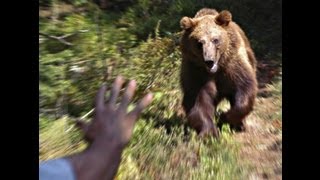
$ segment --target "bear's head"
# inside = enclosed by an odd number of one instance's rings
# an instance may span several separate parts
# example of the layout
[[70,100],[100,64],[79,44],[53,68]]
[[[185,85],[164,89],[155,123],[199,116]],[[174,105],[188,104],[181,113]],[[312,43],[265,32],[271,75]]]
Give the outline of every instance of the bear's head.
[[207,14],[199,17],[192,18],[188,17],[183,17],[180,22],[181,28],[185,30],[188,35],[188,47],[190,47],[189,51],[202,62],[197,62],[206,67],[209,72],[214,73],[218,70],[219,61],[224,54],[227,50],[230,42],[226,28],[228,28],[229,24],[232,19],[232,14],[228,11],[225,10],[218,13]]

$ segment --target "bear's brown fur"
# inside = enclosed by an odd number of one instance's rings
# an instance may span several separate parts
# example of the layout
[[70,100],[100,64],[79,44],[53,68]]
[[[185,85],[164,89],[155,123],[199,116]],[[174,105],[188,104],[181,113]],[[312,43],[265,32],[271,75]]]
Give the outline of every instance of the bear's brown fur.
[[184,95],[183,100],[183,106],[186,113],[189,125],[197,131],[201,135],[211,134],[215,136],[219,136],[219,132],[213,122],[214,113],[219,102],[225,98],[230,101],[231,109],[225,113],[220,115],[220,125],[224,123],[228,123],[237,130],[244,130],[244,118],[252,111],[257,91],[256,66],[256,61],[255,56],[246,35],[236,23],[232,21],[232,16],[230,12],[225,10],[219,13],[213,9],[204,8],[197,12],[194,18],[184,17],[181,19],[180,24],[184,31],[181,40],[182,63],[181,72],[181,84]]

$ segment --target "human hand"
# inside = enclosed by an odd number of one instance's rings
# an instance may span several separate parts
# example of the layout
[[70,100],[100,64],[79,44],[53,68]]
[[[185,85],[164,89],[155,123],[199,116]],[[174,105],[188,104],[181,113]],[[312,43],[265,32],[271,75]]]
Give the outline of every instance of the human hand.
[[137,105],[131,112],[127,113],[128,106],[133,97],[136,86],[136,82],[134,80],[129,82],[119,106],[116,105],[117,98],[124,82],[122,77],[118,76],[114,82],[112,87],[110,96],[105,104],[105,98],[106,86],[104,85],[100,88],[96,96],[95,105],[94,117],[90,124],[82,121],[76,121],[79,128],[84,132],[85,138],[89,143],[88,148],[84,151],[66,158],[72,163],[77,180],[89,180],[93,179],[97,180],[108,179],[113,179],[116,173],[121,160],[122,150],[129,141],[132,135],[134,125],[139,116],[144,108],[151,103],[152,98],[152,94],[150,93],[143,97]]
[[124,79],[119,75],[114,82],[112,87],[110,96],[105,104],[106,85],[103,85],[99,90],[96,96],[95,105],[95,113],[92,122],[88,124],[82,121],[77,121],[77,124],[81,129],[84,132],[85,138],[90,144],[96,141],[106,141],[114,143],[122,147],[126,145],[129,141],[132,135],[134,124],[144,108],[151,103],[152,99],[152,94],[150,93],[144,96],[137,105],[131,112],[127,113],[127,109],[129,104],[132,99],[134,92],[136,88],[136,82],[133,80],[130,81],[126,89],[119,106],[116,105],[117,98],[124,82]]

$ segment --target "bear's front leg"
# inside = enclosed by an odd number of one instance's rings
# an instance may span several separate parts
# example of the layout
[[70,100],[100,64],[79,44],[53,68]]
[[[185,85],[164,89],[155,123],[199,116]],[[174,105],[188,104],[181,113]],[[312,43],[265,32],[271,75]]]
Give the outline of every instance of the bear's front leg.
[[253,107],[255,99],[255,94],[253,93],[248,92],[238,91],[235,96],[236,97],[232,99],[230,103],[231,105],[231,109],[225,113],[221,113],[220,120],[218,125],[221,129],[222,124],[226,123],[230,124],[230,128],[236,131],[245,131],[245,127],[244,123],[245,119],[250,113],[253,109]]
[[199,135],[201,136],[212,135],[216,137],[219,137],[219,132],[216,126],[214,125],[213,120],[215,109],[215,107],[213,103],[213,98],[214,98],[216,94],[216,90],[215,85],[213,82],[208,82],[205,86],[198,91],[195,99],[191,99],[194,98],[194,94],[191,94],[185,93],[183,101],[183,105],[186,111],[187,115],[187,119],[189,126],[196,130]]

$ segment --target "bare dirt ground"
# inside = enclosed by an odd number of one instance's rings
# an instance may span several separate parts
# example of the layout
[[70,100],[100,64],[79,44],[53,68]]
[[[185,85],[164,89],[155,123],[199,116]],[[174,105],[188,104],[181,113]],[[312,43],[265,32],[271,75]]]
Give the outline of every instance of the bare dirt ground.
[[247,118],[246,125],[246,131],[235,135],[237,141],[242,144],[240,152],[240,158],[244,160],[252,169],[249,176],[250,180],[263,179],[276,179],[274,180],[282,179],[282,121],[281,114],[279,115],[282,106],[281,95],[273,95],[267,85],[274,76],[278,76],[279,70],[274,66],[272,64],[260,63],[258,67],[258,75],[260,92],[256,100],[256,106],[254,112]]

